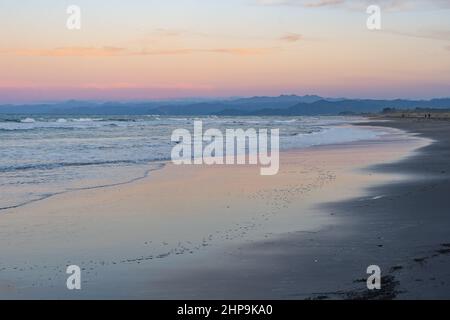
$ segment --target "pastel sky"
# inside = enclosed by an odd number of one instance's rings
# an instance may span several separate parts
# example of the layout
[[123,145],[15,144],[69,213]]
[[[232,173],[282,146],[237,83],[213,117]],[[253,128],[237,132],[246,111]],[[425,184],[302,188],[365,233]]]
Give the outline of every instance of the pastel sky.
[[[0,103],[13,103],[81,99],[110,100],[136,100],[193,97],[216,97],[289,94],[319,94],[325,96],[383,98],[426,98],[450,96],[450,0],[225,0],[0,0]],[[366,8],[371,4],[379,4],[382,10],[382,30],[371,31],[366,28]],[[69,5],[78,5],[81,9],[81,30],[68,30],[65,25],[69,15],[65,12]]]

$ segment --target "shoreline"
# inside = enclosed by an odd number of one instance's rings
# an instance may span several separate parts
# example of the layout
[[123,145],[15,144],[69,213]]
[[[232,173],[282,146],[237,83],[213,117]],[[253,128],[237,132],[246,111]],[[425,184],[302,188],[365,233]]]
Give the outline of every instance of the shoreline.
[[[370,143],[363,141],[348,144],[313,147],[307,150],[283,152],[284,173],[268,182],[254,174],[260,169],[247,166],[235,167],[183,168],[169,165],[145,179],[122,186],[64,194],[15,210],[16,215],[8,215],[9,222],[0,221],[0,230],[13,226],[11,234],[21,229],[15,252],[6,250],[12,261],[9,267],[0,265],[0,296],[26,298],[34,297],[47,298],[165,298],[259,298],[260,290],[253,290],[251,286],[259,281],[245,285],[247,292],[221,289],[211,292],[203,287],[206,275],[218,271],[220,276],[218,281],[229,280],[224,274],[244,274],[247,267],[240,262],[233,266],[234,258],[250,246],[244,260],[258,257],[258,243],[267,239],[277,242],[284,233],[307,235],[321,234],[317,231],[322,226],[337,223],[338,215],[321,215],[308,207],[323,202],[323,189],[330,201],[362,193],[361,186],[382,181],[387,177],[363,176],[353,173],[347,173],[342,169],[361,165],[363,161],[351,157],[369,156],[368,164],[379,163],[385,155],[400,159],[406,150],[413,149],[419,139],[411,137],[412,146],[405,146],[406,136],[400,135],[397,142],[394,134],[389,148],[380,141]],[[64,289],[64,265],[78,261],[87,273],[86,291],[74,294]],[[34,264],[21,262],[20,256],[30,250],[36,257],[28,257]],[[174,235],[159,245],[154,254],[150,248],[155,238],[161,240]],[[184,185],[179,186],[180,176],[185,183],[199,186],[199,190],[191,190]],[[351,185],[348,191],[334,192],[332,185],[342,186]],[[262,267],[257,269],[265,276],[260,281],[271,280]],[[196,280],[197,286],[182,281],[170,282],[179,279]],[[38,231],[49,231],[48,239],[42,239]],[[38,262],[42,257],[53,260],[53,264]],[[205,284],[216,288],[214,280],[209,279]],[[122,292],[110,293],[111,288],[120,287]],[[34,241],[29,247],[20,248],[30,239]],[[1,290],[5,286],[14,293],[9,295]],[[276,298],[280,295],[266,292],[266,297]],[[162,223],[157,219],[162,213],[167,221]],[[53,270],[42,273],[42,266]],[[213,231],[218,225],[224,228],[220,231]],[[7,282],[8,278],[15,279],[17,283]],[[228,266],[225,271],[218,261]],[[186,194],[171,193],[174,189]],[[207,273],[201,268],[210,265]],[[174,268],[170,262],[179,260]],[[211,190],[211,186],[219,186],[217,190]],[[191,203],[188,207],[183,207],[183,203]],[[7,235],[1,240],[10,240]],[[352,163],[346,163],[349,156]],[[200,279],[195,277],[200,272]]]
[[[371,174],[408,175],[408,179],[389,179],[380,184],[371,184],[366,193],[349,199],[322,203],[315,207],[323,214],[327,212],[338,220],[312,232],[299,231],[280,235],[275,239],[253,243],[236,250],[233,254],[241,274],[236,275],[236,270],[211,271],[206,277],[199,272],[194,280],[187,282],[193,285],[199,281],[209,281],[215,284],[226,284],[227,288],[219,296],[212,290],[204,288],[202,297],[209,296],[213,299],[235,298],[248,299],[311,299],[316,300],[339,299],[375,300],[384,299],[448,299],[450,295],[450,238],[448,234],[450,202],[448,198],[450,165],[447,160],[450,154],[450,127],[447,121],[424,122],[415,120],[402,120],[395,122],[371,122],[364,124],[397,128],[434,141],[414,151],[408,157],[395,161],[373,165],[363,169]],[[371,292],[366,289],[366,267],[374,264],[379,265],[382,271],[382,290]],[[221,283],[215,279],[222,276]],[[241,287],[250,288],[243,292]]]
[[132,179],[120,182],[113,182],[109,184],[89,186],[76,188],[70,188],[65,190],[52,193],[44,195],[38,198],[33,199],[14,205],[4,207],[0,207],[0,215],[4,211],[11,209],[15,209],[37,202],[52,198],[52,197],[72,192],[87,190],[92,190],[113,187],[130,184],[131,183],[147,178],[151,172],[162,169],[166,165],[168,161],[157,161],[147,164],[150,165],[155,165],[158,167],[145,170],[143,175],[132,178]]
[[[357,170],[371,177],[347,194],[338,194],[334,203],[329,195],[323,199],[315,201],[305,208],[310,214],[307,219],[320,221],[312,227],[305,224],[304,228],[276,234],[269,238],[229,248],[225,258],[216,255],[214,259],[223,263],[226,267],[218,267],[215,263],[189,273],[171,275],[171,277],[160,282],[158,287],[169,293],[164,298],[174,297],[180,299],[292,299],[393,299],[397,293],[397,281],[384,273],[382,282],[386,284],[386,288],[374,294],[368,292],[365,286],[367,275],[366,268],[374,262],[364,257],[365,264],[360,264],[359,255],[368,255],[360,252],[355,256],[354,251],[361,247],[360,239],[346,241],[339,247],[339,239],[351,234],[354,228],[360,227],[353,219],[358,217],[353,214],[344,215],[339,205],[344,202],[359,203],[362,199],[377,200],[382,197],[371,194],[371,189],[393,181],[400,183],[409,181],[412,177],[413,171],[406,174],[386,174],[372,172],[371,168],[383,162],[388,164],[406,161],[418,154],[421,149],[434,143],[430,138],[424,138],[424,144],[417,146],[395,159],[381,161],[367,166],[358,164]],[[334,152],[346,152],[348,148],[365,148],[369,144],[382,144],[387,142],[372,140],[338,144],[330,146],[314,146],[310,149],[317,150],[331,147]],[[159,299],[159,294],[151,289],[148,298]],[[361,123],[362,126],[378,126],[374,123]],[[391,270],[398,270],[396,264]],[[413,133],[410,138],[417,137]],[[383,247],[379,243],[376,248]],[[349,253],[349,257],[343,257]]]
[[[37,202],[51,198],[55,196],[78,191],[100,189],[125,185],[147,178],[151,172],[159,170],[163,168],[167,165],[171,165],[173,163],[169,158],[147,162],[147,167],[152,167],[143,171],[143,174],[136,176],[128,180],[120,181],[112,181],[109,183],[105,183],[90,185],[82,187],[74,187],[59,191],[43,194],[39,197],[30,199],[16,204],[0,207],[0,215],[4,211],[18,208]],[[371,141],[362,139],[348,142],[327,143],[302,147],[291,148],[280,150],[280,152],[296,152],[310,148],[321,147],[344,145],[355,142]],[[350,122],[343,125],[351,127],[355,123],[361,123],[359,122]],[[339,127],[343,126],[342,124],[331,127]]]

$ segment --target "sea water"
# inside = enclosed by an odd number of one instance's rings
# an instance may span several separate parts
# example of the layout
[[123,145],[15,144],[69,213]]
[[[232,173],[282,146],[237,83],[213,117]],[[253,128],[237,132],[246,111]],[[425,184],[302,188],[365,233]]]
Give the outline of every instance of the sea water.
[[0,210],[18,206],[56,194],[78,189],[93,188],[126,183],[149,175],[152,171],[160,168],[170,157],[173,146],[171,135],[174,130],[181,128],[191,130],[195,120],[203,120],[204,130],[215,128],[221,130],[241,128],[245,130],[249,128],[260,129],[280,129],[280,150],[310,147],[314,145],[331,144],[361,140],[374,139],[381,133],[364,127],[348,126],[349,123],[362,121],[362,118],[354,117],[214,117],[132,116],[64,116],[0,115]]

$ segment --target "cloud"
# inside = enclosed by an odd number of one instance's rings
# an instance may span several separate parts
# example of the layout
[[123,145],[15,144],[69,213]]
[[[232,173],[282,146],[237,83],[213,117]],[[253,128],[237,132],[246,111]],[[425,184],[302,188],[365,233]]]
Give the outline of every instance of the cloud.
[[321,7],[333,5],[337,5],[344,4],[346,0],[257,0],[257,3],[263,5],[280,5],[295,6],[312,7],[310,8],[317,7]]
[[450,41],[450,30],[436,29],[424,29],[411,32],[408,32],[396,30],[390,30],[388,29],[383,31],[394,35],[395,35],[418,38],[430,39],[435,40]]
[[61,47],[50,49],[6,49],[0,50],[0,54],[20,56],[36,56],[59,57],[106,57],[129,56],[171,55],[179,55],[201,53],[207,53],[226,54],[242,56],[267,54],[277,49],[278,48],[258,48],[246,47],[216,48],[203,49],[189,48],[163,49],[132,51],[125,48],[115,47]]
[[26,49],[4,50],[0,52],[20,56],[40,56],[63,57],[75,56],[80,57],[98,57],[115,56],[123,54],[126,52],[126,48],[112,47],[57,47],[59,48],[47,49]]
[[221,48],[217,49],[213,49],[201,50],[205,52],[221,53],[237,55],[245,56],[248,55],[257,55],[266,54],[274,51],[278,48]]
[[[397,36],[426,39],[430,40],[439,41],[450,43],[450,30],[436,29],[425,29],[414,31],[409,31],[389,30],[381,30],[383,32]],[[450,45],[448,44],[442,48],[447,51],[450,51]]]
[[150,34],[156,35],[162,37],[177,37],[182,35],[186,33],[186,31],[175,29],[169,29],[161,28],[157,28]]
[[236,55],[243,56],[252,55],[256,55],[267,54],[277,49],[275,48],[220,48],[202,49],[198,49],[186,48],[184,49],[180,49],[158,50],[144,50],[139,52],[135,52],[135,53],[131,55],[175,55],[182,54],[205,53],[214,53]]
[[445,9],[450,8],[450,0],[255,0],[257,4],[269,6],[298,6],[306,8],[337,7],[341,7],[347,9],[361,9],[366,8],[370,5],[375,4],[388,11],[398,11],[420,9],[432,9],[441,8]]
[[168,49],[144,50],[132,52],[127,55],[131,55],[138,56],[163,55],[174,55],[191,54],[195,52],[195,50],[193,49],[185,48],[182,48],[178,49]]
[[288,33],[288,34],[281,36],[279,39],[283,41],[290,42],[295,42],[299,41],[303,39],[303,36],[301,34],[293,33]]

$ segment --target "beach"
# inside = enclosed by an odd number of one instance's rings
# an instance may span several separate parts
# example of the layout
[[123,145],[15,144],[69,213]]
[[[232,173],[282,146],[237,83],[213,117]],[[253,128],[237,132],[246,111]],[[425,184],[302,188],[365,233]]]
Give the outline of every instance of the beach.
[[[447,297],[445,271],[447,246],[445,212],[448,207],[441,192],[446,192],[443,173],[432,171],[445,164],[444,157],[437,157],[425,167],[421,164],[431,148],[433,156],[447,131],[446,122],[435,128],[434,124],[410,121],[358,124],[383,133],[376,139],[317,146],[281,152],[280,172],[274,176],[260,176],[258,166],[195,166],[166,164],[146,177],[124,184],[67,192],[4,211],[0,221],[2,256],[0,267],[0,298],[77,299],[258,299],[371,298],[365,288],[366,268],[373,264],[381,266],[387,285],[372,298],[419,297]],[[66,288],[66,266],[79,265],[82,271],[82,290],[70,291]],[[421,296],[421,286],[440,286],[441,290],[423,290],[428,296]],[[421,138],[405,131],[429,130]],[[442,146],[439,152],[447,152]]]
[[[0,95],[0,301],[29,300],[100,301],[144,300],[145,314],[162,314],[167,318],[264,317],[302,316],[305,306],[335,314],[344,305],[360,316],[375,309],[366,300],[450,300],[450,0],[390,0],[368,1],[344,0],[123,1],[23,1],[1,0]],[[128,317],[138,308],[122,308]],[[117,314],[118,307],[106,308]]]

